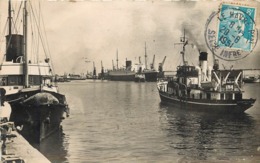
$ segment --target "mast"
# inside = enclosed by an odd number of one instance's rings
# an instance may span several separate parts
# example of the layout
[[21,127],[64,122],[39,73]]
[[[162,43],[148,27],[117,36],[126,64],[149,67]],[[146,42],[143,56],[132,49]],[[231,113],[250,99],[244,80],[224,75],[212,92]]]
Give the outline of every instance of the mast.
[[27,17],[28,13],[27,12],[27,8],[26,3],[27,5],[27,0],[25,0],[24,3],[24,11],[23,16],[24,16],[23,20],[24,18],[23,25],[23,32],[24,38],[23,42],[24,46],[24,64],[23,68],[24,74],[24,86],[25,88],[29,87],[29,82],[28,67],[28,62],[27,47]]
[[114,70],[115,69],[114,65],[114,61],[112,59],[112,69]]
[[101,59],[101,73],[104,73],[104,69],[103,64]]
[[117,63],[117,71],[118,69],[118,48],[117,51],[117,61],[116,59]]
[[[9,36],[11,36],[12,32],[11,27],[12,29],[12,23],[11,19],[12,21],[11,10],[11,0],[9,0],[8,7],[8,17],[9,31]],[[11,40],[11,37],[10,38]]]
[[93,76],[96,76],[96,71],[95,62],[93,62]]
[[181,52],[180,52],[182,55],[183,66],[184,65],[188,63],[185,61],[185,47],[188,43],[188,41],[185,36],[185,28],[184,30],[184,37],[181,37],[180,42],[180,43],[174,43],[179,45],[180,44],[184,47],[183,48]]
[[185,34],[185,28],[184,30],[184,36],[182,41],[183,43],[183,49],[182,54],[183,66],[185,63],[185,47],[187,44]]
[[145,43],[145,69],[147,69],[147,55],[146,42]]

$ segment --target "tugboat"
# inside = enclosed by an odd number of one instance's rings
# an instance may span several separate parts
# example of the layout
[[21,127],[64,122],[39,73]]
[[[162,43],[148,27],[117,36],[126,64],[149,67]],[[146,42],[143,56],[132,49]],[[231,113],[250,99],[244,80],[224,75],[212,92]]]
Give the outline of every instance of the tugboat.
[[243,83],[243,70],[219,70],[218,61],[216,59],[214,64],[213,69],[209,66],[207,61],[208,53],[206,52],[200,52],[199,57],[199,66],[194,66],[188,65],[188,62],[184,60],[185,51],[185,47],[188,43],[188,41],[185,37],[185,31],[184,33],[184,37],[181,38],[181,44],[183,47],[183,51],[181,52],[183,61],[183,65],[177,67],[177,73],[175,78],[168,80],[162,80],[158,81],[157,86],[162,103],[168,103],[180,106],[187,109],[201,109],[211,111],[218,111],[222,112],[239,113],[243,112],[252,106],[256,100],[251,98],[249,99],[244,99],[242,87]]
[[139,55],[139,63],[135,64],[136,65],[136,69],[137,71],[135,75],[135,82],[145,82],[145,76],[142,72],[144,66],[143,65],[141,62],[141,58]]
[[55,76],[51,67],[50,61],[48,58],[43,62],[29,60],[28,56],[29,56],[27,49],[28,42],[27,35],[27,1],[20,2],[24,4],[23,23],[23,34],[13,34],[12,21],[11,0],[8,1],[8,12],[9,32],[6,37],[6,48],[5,61],[0,66],[0,88],[5,90],[5,100],[10,104],[12,111],[10,117],[10,121],[12,121],[23,130],[20,131],[24,137],[29,139],[34,142],[40,142],[49,135],[60,128],[60,124],[64,116],[63,114],[69,111],[65,96],[65,95],[59,93],[58,88],[55,82]]

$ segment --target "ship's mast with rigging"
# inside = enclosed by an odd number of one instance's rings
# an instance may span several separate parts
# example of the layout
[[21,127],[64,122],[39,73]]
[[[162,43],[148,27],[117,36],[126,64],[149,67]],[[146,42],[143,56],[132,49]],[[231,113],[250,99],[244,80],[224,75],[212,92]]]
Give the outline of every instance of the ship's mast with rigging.
[[146,41],[145,44],[145,69],[147,69],[147,52]]
[[[8,18],[9,32],[9,36],[11,36],[12,32],[12,28],[11,30],[12,26],[12,22],[11,9],[11,0],[9,0],[8,7]],[[10,42],[9,39],[8,41]],[[10,38],[11,40],[11,37]]]
[[185,28],[184,31],[184,36],[180,38],[180,43],[175,43],[175,45],[179,44],[177,45],[181,44],[183,47],[182,51],[180,52],[182,55],[183,66],[184,65],[188,64],[187,63],[185,60],[185,47],[188,43],[188,41],[186,37],[185,36]]
[[113,59],[112,62],[112,70],[115,70],[114,63]]
[[23,32],[24,38],[23,42],[24,46],[24,64],[23,68],[24,74],[24,86],[25,88],[29,87],[29,82],[28,67],[28,63],[27,48],[27,14],[28,16],[27,9],[27,0],[25,0],[24,3],[24,14],[23,12],[24,17],[23,20],[24,18],[23,25]]
[[101,73],[103,74],[104,73],[104,69],[103,64],[101,59]]
[[185,28],[184,30],[184,36],[181,40],[181,41],[183,44],[183,51],[181,52],[182,56],[183,64],[184,66],[186,62],[185,59],[185,47],[188,43],[188,40],[186,40],[185,33]]
[[117,60],[116,58],[117,64],[117,71],[118,69],[118,48],[117,51]]

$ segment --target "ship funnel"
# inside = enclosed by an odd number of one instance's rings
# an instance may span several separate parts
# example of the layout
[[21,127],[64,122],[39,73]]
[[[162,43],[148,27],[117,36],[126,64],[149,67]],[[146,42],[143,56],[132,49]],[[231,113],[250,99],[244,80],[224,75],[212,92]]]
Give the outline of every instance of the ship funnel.
[[201,72],[202,78],[201,76],[201,81],[206,81],[207,79],[207,59],[208,53],[206,52],[200,52],[199,60],[201,69],[202,74]]
[[7,35],[6,38],[6,61],[9,61],[18,62],[17,59],[18,57],[23,56],[23,35],[15,34],[10,34],[12,35]]
[[199,61],[207,61],[207,57],[208,53],[206,52],[200,52]]
[[132,66],[132,62],[130,60],[126,60],[126,68],[127,70],[131,70]]

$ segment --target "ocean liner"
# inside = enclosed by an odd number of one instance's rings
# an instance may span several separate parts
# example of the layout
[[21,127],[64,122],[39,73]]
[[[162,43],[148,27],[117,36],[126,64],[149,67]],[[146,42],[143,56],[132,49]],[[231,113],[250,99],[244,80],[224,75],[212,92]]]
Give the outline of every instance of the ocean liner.
[[[12,112],[9,120],[14,122],[16,126],[20,126],[21,131],[20,131],[23,136],[35,142],[40,142],[49,135],[60,128],[60,124],[65,115],[63,114],[69,111],[65,96],[58,92],[58,88],[54,80],[53,70],[51,67],[50,61],[47,57],[43,62],[29,60],[28,47],[28,22],[27,18],[28,14],[27,7],[27,1],[18,1],[24,6],[23,19],[23,34],[14,33],[14,31],[12,16],[11,0],[8,1],[8,33],[6,36],[6,51],[4,55],[5,61],[0,66],[0,87],[4,89],[6,101],[11,105]],[[43,38],[40,32],[38,37]],[[32,17],[34,12],[30,12]]]
[[200,52],[199,57],[199,66],[194,66],[188,65],[187,61],[184,60],[185,51],[185,47],[188,43],[188,41],[185,37],[185,31],[183,38],[182,36],[181,43],[183,47],[183,51],[181,52],[183,60],[183,65],[177,67],[177,73],[175,78],[168,80],[162,80],[158,81],[157,86],[162,103],[168,103],[180,106],[187,109],[201,109],[211,111],[230,112],[235,113],[243,112],[252,106],[256,100],[251,98],[247,99],[243,98],[243,92],[242,87],[243,83],[242,79],[243,75],[243,70],[220,70],[216,59],[213,68],[209,67],[207,60],[208,56],[207,52]]
[[125,68],[119,68],[118,65],[118,50],[117,53],[117,66],[115,69],[113,66],[113,69],[108,71],[108,75],[110,80],[115,81],[134,81],[135,79],[135,71],[132,70],[132,61],[128,60],[126,60],[126,64]]

